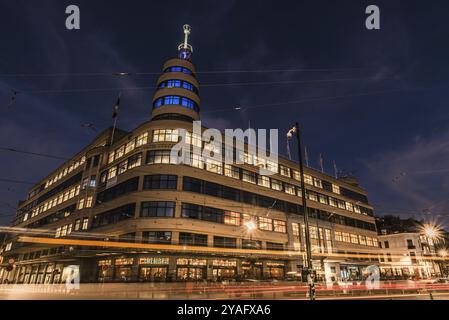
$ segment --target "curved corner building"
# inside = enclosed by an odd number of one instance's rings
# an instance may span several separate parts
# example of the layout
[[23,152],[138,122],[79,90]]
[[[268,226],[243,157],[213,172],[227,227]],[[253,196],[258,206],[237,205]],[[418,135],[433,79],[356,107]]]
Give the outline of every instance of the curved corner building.
[[[24,229],[18,234],[11,234],[2,249],[3,262],[0,274],[0,280],[18,283],[59,283],[67,277],[69,266],[79,266],[82,282],[215,280],[222,279],[284,279],[301,273],[305,255],[303,212],[297,163],[281,158],[273,176],[259,176],[257,167],[246,156],[244,164],[229,165],[222,163],[208,164],[192,155],[191,164],[174,164],[170,150],[178,141],[178,129],[187,129],[186,141],[193,146],[204,147],[200,137],[192,131],[192,122],[201,118],[200,87],[192,60],[193,49],[188,42],[190,27],[184,26],[185,40],[178,48],[178,55],[164,64],[152,102],[151,119],[130,132],[110,129],[103,132],[73,158],[58,168],[30,190],[27,199],[20,202],[12,227]],[[307,189],[313,262],[319,279],[328,281],[363,279],[366,266],[378,263],[377,255],[378,245],[372,207],[368,204],[367,193],[353,180],[335,178],[306,167],[305,181]]]

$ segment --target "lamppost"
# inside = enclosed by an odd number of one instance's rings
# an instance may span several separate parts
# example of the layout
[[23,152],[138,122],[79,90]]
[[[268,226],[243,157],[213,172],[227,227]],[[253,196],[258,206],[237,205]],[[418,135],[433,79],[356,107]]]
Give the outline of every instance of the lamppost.
[[[252,235],[254,231],[257,227],[256,223],[252,220],[252,219],[244,223],[244,225],[246,228],[247,234],[249,234],[250,241],[251,243],[251,247],[253,244],[253,240]],[[253,265],[251,261],[249,261],[249,267],[250,275],[254,275],[256,279],[256,273],[254,269],[256,268],[255,261]],[[257,257],[255,260],[257,261]]]
[[305,236],[306,248],[307,272],[307,276],[309,284],[309,294],[310,300],[315,300],[315,288],[312,261],[311,245],[309,227],[308,215],[308,211],[306,199],[306,192],[304,178],[304,173],[301,142],[300,135],[299,125],[297,122],[294,127],[287,133],[287,138],[290,140],[295,132],[296,136],[298,153],[299,171],[300,175],[302,205],[304,213]]

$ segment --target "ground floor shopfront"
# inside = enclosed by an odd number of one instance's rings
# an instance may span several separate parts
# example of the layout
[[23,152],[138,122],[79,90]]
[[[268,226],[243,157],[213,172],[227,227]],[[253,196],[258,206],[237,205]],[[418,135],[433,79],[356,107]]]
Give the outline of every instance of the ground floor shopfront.
[[5,268],[0,269],[0,283],[35,284],[53,284],[64,283],[74,268],[79,268],[80,282],[157,282],[180,281],[206,281],[241,280],[248,279],[261,280],[270,279],[285,280],[293,261],[283,260],[233,258],[225,257],[180,256],[146,255],[133,254],[135,255],[115,255],[110,257],[73,259],[62,262],[54,261],[32,262],[26,264],[16,263],[13,270],[7,273]]
[[221,258],[185,257],[174,256],[170,257],[130,257],[120,258],[114,257],[98,260],[97,269],[97,281],[102,282],[133,281],[149,281],[154,282],[177,281],[200,281],[205,280],[212,281],[253,279],[257,280],[270,279],[276,279],[281,280],[285,279],[289,266],[289,261]]
[[427,265],[417,265],[419,264],[411,265],[398,265],[390,264],[392,265],[384,266],[380,266],[381,274],[382,279],[428,279],[440,276],[442,276],[439,266],[431,264]]

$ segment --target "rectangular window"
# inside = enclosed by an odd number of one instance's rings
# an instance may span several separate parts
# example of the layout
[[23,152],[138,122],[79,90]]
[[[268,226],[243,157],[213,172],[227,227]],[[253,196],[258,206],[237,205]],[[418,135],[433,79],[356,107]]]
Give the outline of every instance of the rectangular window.
[[117,173],[117,168],[118,167],[114,166],[110,168],[108,172],[108,180],[113,178],[116,177]]
[[281,243],[279,243],[267,242],[266,245],[267,250],[275,250],[280,251],[284,250],[284,245]]
[[150,175],[144,177],[144,184],[143,188],[146,189],[176,189],[177,187],[177,176],[175,175]]
[[339,242],[343,242],[342,232],[340,232],[336,231],[335,234],[335,240]]
[[265,187],[270,188],[270,178],[268,176],[258,175],[258,185],[261,186]]
[[118,169],[118,173],[119,175],[122,174],[127,171],[128,167],[128,161],[126,160],[124,161],[123,161],[119,164]]
[[273,220],[268,218],[260,217],[259,218],[259,229],[262,230],[269,231],[273,231]]
[[159,201],[152,201],[148,202],[142,202],[141,205],[141,209],[140,216],[143,217],[174,217],[175,206],[175,202]]
[[359,235],[359,243],[362,245],[366,245],[366,237],[362,235]]
[[239,226],[241,225],[241,214],[236,212],[226,211],[225,214],[224,219],[224,223],[228,225],[232,225]]
[[136,138],[136,147],[137,147],[147,144],[148,140],[148,132],[144,132],[146,133],[143,133]]
[[300,178],[300,172],[296,170],[293,170],[293,178],[298,181],[302,180]]
[[319,179],[314,177],[313,180],[313,185],[318,188],[322,188],[322,181]]
[[273,220],[273,227],[275,232],[286,233],[286,223],[285,221],[277,220]]
[[81,219],[77,219],[75,222],[74,229],[74,231],[79,231],[81,226]]
[[300,230],[300,224],[296,223],[292,223],[293,238],[294,250],[296,251],[300,251],[301,249]]
[[178,142],[178,130],[176,129],[156,129],[158,130],[153,130],[153,142]]
[[359,244],[358,236],[354,234],[349,235],[351,236],[351,243],[355,244]]
[[304,174],[304,183],[306,184],[313,185],[313,180],[311,176],[306,174]]
[[136,167],[141,166],[142,162],[142,153],[138,153],[128,158],[128,169],[131,169]]
[[295,186],[287,183],[284,183],[285,192],[288,194],[292,195],[296,195],[295,188]]
[[271,179],[271,187],[273,190],[282,191],[283,187],[282,182],[278,180],[274,179]]
[[245,249],[252,249],[259,250],[262,248],[262,244],[261,241],[253,240],[243,239],[242,242],[242,248]]
[[166,231],[151,231],[147,232],[143,232],[142,235],[142,240],[144,243],[163,244],[170,244],[172,239],[172,232]]
[[179,241],[180,245],[195,246],[207,246],[208,244],[207,235],[200,234],[188,233],[181,232],[179,235]]
[[160,150],[158,151],[149,151],[147,154],[147,164],[176,164],[176,159],[171,159],[171,151],[169,150]]
[[231,238],[214,236],[214,247],[225,248],[235,248],[237,247],[235,238]]
[[250,171],[244,170],[242,170],[242,179],[243,181],[255,184],[257,183],[256,177],[256,173]]
[[207,171],[219,174],[223,174],[223,171],[222,162],[211,160],[213,159],[206,159],[206,169]]
[[325,195],[319,194],[319,202],[323,204],[328,204],[328,197]]
[[83,230],[87,230],[88,228],[89,218],[83,218],[82,229]]
[[340,194],[340,187],[336,185],[332,184],[332,192],[338,194]]
[[342,234],[343,236],[343,242],[350,243],[350,234],[348,233],[343,232]]
[[291,177],[291,169],[283,165],[279,165],[279,169],[280,173],[282,176]]
[[125,154],[127,154],[132,151],[134,150],[135,146],[135,142],[134,140],[129,142],[126,145],[125,150]]
[[318,201],[317,193],[311,191],[307,191],[308,199],[312,201]]
[[117,149],[116,148],[115,155],[115,159],[118,159],[124,155],[125,150],[125,146],[124,145],[122,146]]
[[353,204],[352,203],[346,202],[346,210],[353,212]]
[[225,174],[228,178],[229,177],[236,179],[240,179],[240,177],[239,168],[231,165],[226,164],[225,167]]

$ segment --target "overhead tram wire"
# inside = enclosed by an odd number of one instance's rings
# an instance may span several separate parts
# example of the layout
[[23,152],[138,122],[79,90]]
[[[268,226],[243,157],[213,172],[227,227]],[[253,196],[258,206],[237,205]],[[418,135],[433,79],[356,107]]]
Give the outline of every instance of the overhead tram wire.
[[[198,70],[194,73],[199,74],[225,74],[248,73],[284,73],[293,72],[291,73],[300,72],[344,72],[368,70],[375,70],[375,68],[294,68],[290,69],[287,68],[283,69],[266,69],[244,70],[208,70],[204,71]],[[120,76],[147,75],[160,75],[162,71],[152,72],[121,72],[114,71],[110,72],[96,72],[74,73],[28,73],[0,74],[0,78],[11,78],[44,77],[67,77],[71,76],[76,77],[80,77],[113,76],[113,77]]]
[[69,158],[63,157],[55,155],[47,154],[43,153],[39,153],[28,151],[20,150],[12,148],[0,147],[0,151],[5,151],[17,153],[25,154],[42,157],[51,158],[59,160],[64,160],[66,161],[71,159]]
[[[403,88],[366,92],[349,94],[332,96],[324,97],[317,97],[291,101],[281,102],[277,102],[265,104],[248,106],[239,106],[238,109],[234,107],[224,107],[203,111],[202,110],[202,114],[211,113],[236,111],[236,110],[243,110],[261,108],[271,107],[276,106],[284,106],[303,103],[325,101],[343,99],[357,97],[371,96],[373,95],[393,93],[407,92],[416,91],[423,91],[428,90],[435,89],[435,87],[429,87],[427,88]],[[445,87],[449,86],[449,83],[447,83],[440,87]]]
[[0,178],[0,182],[10,183],[21,184],[34,185],[37,183],[26,181],[16,180],[12,179]]
[[[304,80],[269,81],[245,82],[212,83],[201,84],[201,88],[221,87],[244,86],[276,85],[303,84],[344,82],[355,81],[372,81],[373,79],[369,77],[362,78],[346,78],[326,79]],[[88,92],[130,91],[144,90],[157,89],[157,86],[143,86],[141,87],[133,87],[111,88],[91,88],[69,89],[58,89],[28,90],[21,90],[21,93],[37,94],[54,93],[90,93]],[[381,80],[388,80],[394,78],[384,78]]]

